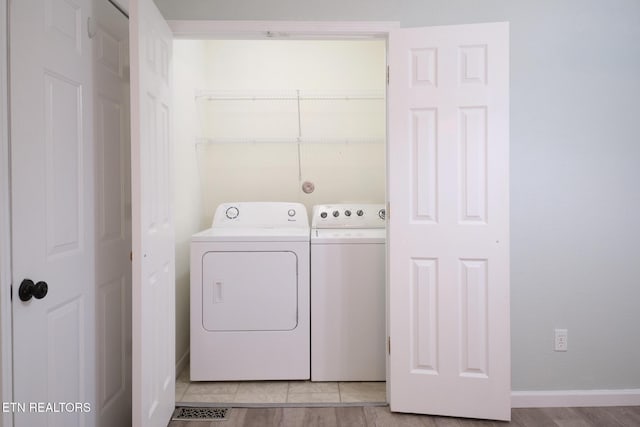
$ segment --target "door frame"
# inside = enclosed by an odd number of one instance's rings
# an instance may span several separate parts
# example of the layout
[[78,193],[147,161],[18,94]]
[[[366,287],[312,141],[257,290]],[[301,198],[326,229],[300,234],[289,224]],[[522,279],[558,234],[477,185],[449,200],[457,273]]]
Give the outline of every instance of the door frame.
[[354,39],[388,39],[390,31],[400,28],[400,21],[262,21],[252,20],[254,21],[167,20],[175,39],[284,39],[299,40],[318,39],[322,40],[341,39],[347,40]]
[[[385,66],[388,66],[388,39],[391,31],[401,28],[399,21],[216,21],[166,20],[173,32],[174,40],[186,39],[207,40],[334,40],[383,40],[386,46],[385,59]],[[385,279],[385,343],[389,335],[389,284],[388,275],[389,255],[386,251],[385,259],[387,273]],[[388,171],[388,114],[384,113],[387,122],[385,140],[385,166]],[[385,356],[386,371],[387,403],[389,398],[389,364],[388,352]],[[388,187],[388,176],[385,180],[385,202],[388,211],[388,201],[386,196]],[[388,100],[386,100],[386,110],[388,110]]]
[[[0,152],[0,237],[0,289],[0,397],[3,402],[13,402],[12,338],[11,279],[12,275],[11,264],[10,179],[9,123],[9,106],[8,91],[9,87],[8,58],[8,42],[9,24],[7,4],[7,0],[0,0],[0,101]],[[10,427],[13,423],[13,415],[8,411],[0,416],[0,424]]]

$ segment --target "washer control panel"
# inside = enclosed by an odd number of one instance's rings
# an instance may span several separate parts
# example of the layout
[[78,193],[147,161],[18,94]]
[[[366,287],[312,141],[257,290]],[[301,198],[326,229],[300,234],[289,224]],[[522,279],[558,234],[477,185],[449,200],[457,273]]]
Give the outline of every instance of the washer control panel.
[[386,213],[385,204],[332,204],[330,205],[317,205],[313,207],[312,228],[385,228]]

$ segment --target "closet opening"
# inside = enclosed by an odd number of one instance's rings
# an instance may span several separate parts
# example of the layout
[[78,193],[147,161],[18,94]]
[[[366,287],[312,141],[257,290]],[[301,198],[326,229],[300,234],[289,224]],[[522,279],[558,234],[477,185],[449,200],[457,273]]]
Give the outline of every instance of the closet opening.
[[[387,403],[384,376],[371,381],[189,381],[190,281],[190,247],[193,234],[211,227],[215,209],[224,202],[293,202],[305,205],[310,225],[314,206],[340,204],[386,204],[386,96],[387,74],[386,39],[378,38],[339,40],[288,40],[285,36],[255,40],[173,40],[173,62],[174,203],[176,250],[176,356],[177,363],[176,402],[206,404],[320,404]],[[385,359],[385,342],[384,275],[380,279],[382,304],[379,310],[380,358]],[[344,301],[344,312],[358,310],[358,301]],[[260,348],[255,348],[255,363],[260,364]]]

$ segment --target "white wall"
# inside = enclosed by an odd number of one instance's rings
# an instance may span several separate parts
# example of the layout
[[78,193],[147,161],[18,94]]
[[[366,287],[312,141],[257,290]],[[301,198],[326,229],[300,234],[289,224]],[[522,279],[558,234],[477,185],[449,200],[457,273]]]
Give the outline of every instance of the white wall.
[[174,206],[176,247],[176,363],[181,363],[189,349],[189,278],[190,236],[204,227],[201,221],[201,195],[197,170],[197,160],[193,142],[197,135],[198,123],[194,100],[194,91],[205,83],[204,42],[175,41],[173,50],[174,126],[173,132],[174,141],[175,181]]
[[[640,290],[640,231],[635,214],[640,210],[640,144],[638,138],[640,123],[640,4],[637,0],[614,0],[609,2],[576,0],[555,1],[473,0],[329,0],[318,2],[291,0],[238,0],[231,2],[220,0],[156,0],[168,19],[359,20],[399,20],[404,27],[498,21],[510,21],[511,66],[511,199],[512,385],[514,390],[589,389],[640,388],[640,337],[638,333]],[[569,328],[569,352],[552,352],[554,327]]]
[[[210,223],[216,208],[221,202],[238,201],[297,201],[305,204],[309,212],[314,204],[350,201],[383,202],[385,187],[385,100],[364,101],[301,101],[301,138],[323,137],[338,143],[301,143],[300,148],[300,172],[298,162],[298,146],[293,142],[299,133],[296,101],[198,101],[200,127],[203,136],[260,139],[273,139],[275,143],[249,143],[199,144],[197,148],[204,210],[202,222]],[[381,41],[293,41],[267,40],[207,41],[207,86],[203,89],[236,91],[243,94],[283,93],[312,92],[339,94],[360,93],[377,93],[385,97],[385,43]],[[356,137],[377,138],[378,143],[340,143],[343,139]],[[311,195],[301,192],[301,183],[307,180],[314,183],[315,190]]]

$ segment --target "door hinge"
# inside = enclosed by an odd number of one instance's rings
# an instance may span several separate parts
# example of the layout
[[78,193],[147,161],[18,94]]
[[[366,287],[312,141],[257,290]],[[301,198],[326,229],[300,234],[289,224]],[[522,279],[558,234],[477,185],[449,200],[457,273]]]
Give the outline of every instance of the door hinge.
[[391,352],[391,339],[389,335],[388,337],[388,353],[390,356]]
[[387,85],[389,84],[390,78],[390,69],[389,65],[387,65],[386,76]]

